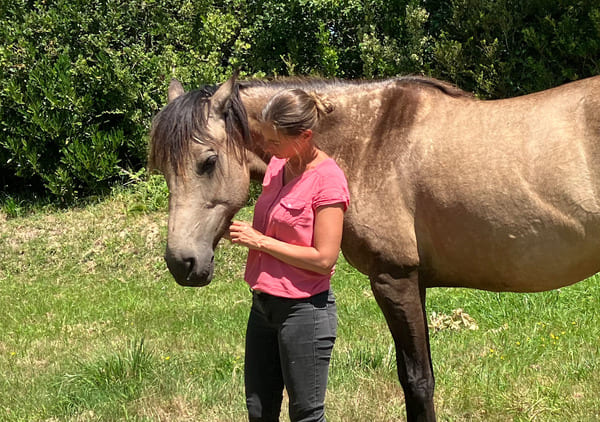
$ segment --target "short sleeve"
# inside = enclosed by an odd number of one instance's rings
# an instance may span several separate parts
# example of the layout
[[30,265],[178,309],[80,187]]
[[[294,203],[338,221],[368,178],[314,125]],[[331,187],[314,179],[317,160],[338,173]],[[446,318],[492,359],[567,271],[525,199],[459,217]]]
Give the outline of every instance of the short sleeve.
[[319,184],[313,199],[313,209],[323,206],[341,203],[344,207],[344,211],[346,211],[349,205],[350,199],[348,187],[346,178],[342,170],[332,161],[331,165],[327,166],[321,173],[320,171]]

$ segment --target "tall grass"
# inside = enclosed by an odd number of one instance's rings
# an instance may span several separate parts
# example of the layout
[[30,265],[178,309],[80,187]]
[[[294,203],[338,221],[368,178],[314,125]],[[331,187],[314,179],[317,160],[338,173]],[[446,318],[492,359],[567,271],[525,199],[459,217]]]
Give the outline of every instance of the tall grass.
[[[167,191],[161,179],[153,178],[100,202],[65,210],[46,207],[26,210],[23,204],[3,203],[0,215],[0,325],[0,421],[245,421],[243,386],[243,341],[250,296],[242,277],[246,252],[223,241],[217,252],[216,280],[207,287],[199,289],[177,287],[161,260],[165,248]],[[461,307],[479,327],[476,331],[458,323],[431,330],[431,343],[437,381],[436,402],[439,421],[600,421],[600,309],[600,279],[594,277],[577,285],[541,294],[500,294],[463,289],[431,289],[428,294],[428,312],[449,318]],[[339,306],[339,337],[334,351],[327,400],[329,421],[404,421],[404,399],[396,378],[395,353],[384,320],[375,303],[366,278],[354,270],[341,257],[333,283]],[[238,217],[249,220],[253,210],[245,207]]]

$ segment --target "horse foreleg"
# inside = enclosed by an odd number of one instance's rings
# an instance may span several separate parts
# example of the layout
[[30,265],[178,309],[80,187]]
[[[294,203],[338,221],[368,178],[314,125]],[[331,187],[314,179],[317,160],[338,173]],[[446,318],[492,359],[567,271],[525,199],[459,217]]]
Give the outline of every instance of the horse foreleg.
[[434,379],[430,353],[428,332],[425,309],[425,289],[419,285],[418,273],[416,269],[406,270],[396,268],[391,271],[382,271],[370,276],[372,290],[379,306],[385,317],[395,343],[398,376],[405,394],[407,418],[408,422],[419,421],[435,422],[435,413],[433,401],[434,385]]

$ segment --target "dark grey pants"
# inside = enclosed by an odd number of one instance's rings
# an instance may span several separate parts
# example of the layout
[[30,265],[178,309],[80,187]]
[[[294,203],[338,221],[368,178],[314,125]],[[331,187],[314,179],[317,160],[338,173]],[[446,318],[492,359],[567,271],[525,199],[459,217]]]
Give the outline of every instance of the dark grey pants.
[[274,422],[279,420],[284,385],[289,397],[289,413],[291,422],[310,422],[325,421],[324,412],[324,402],[327,383],[329,364],[336,336],[337,322],[337,312],[333,293],[326,291],[310,298],[297,300],[280,298],[262,293],[254,293],[252,306],[248,322],[246,340],[245,375],[246,400],[250,421]]

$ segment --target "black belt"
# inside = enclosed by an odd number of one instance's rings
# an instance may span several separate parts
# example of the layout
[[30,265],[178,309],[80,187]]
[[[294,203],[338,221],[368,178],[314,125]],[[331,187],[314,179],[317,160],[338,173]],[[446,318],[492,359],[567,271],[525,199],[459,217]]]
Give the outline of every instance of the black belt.
[[257,290],[250,288],[254,298],[261,300],[273,299],[285,302],[304,303],[312,303],[321,301],[326,300],[329,294],[329,289],[322,292],[309,297],[303,298],[289,298],[277,296]]

